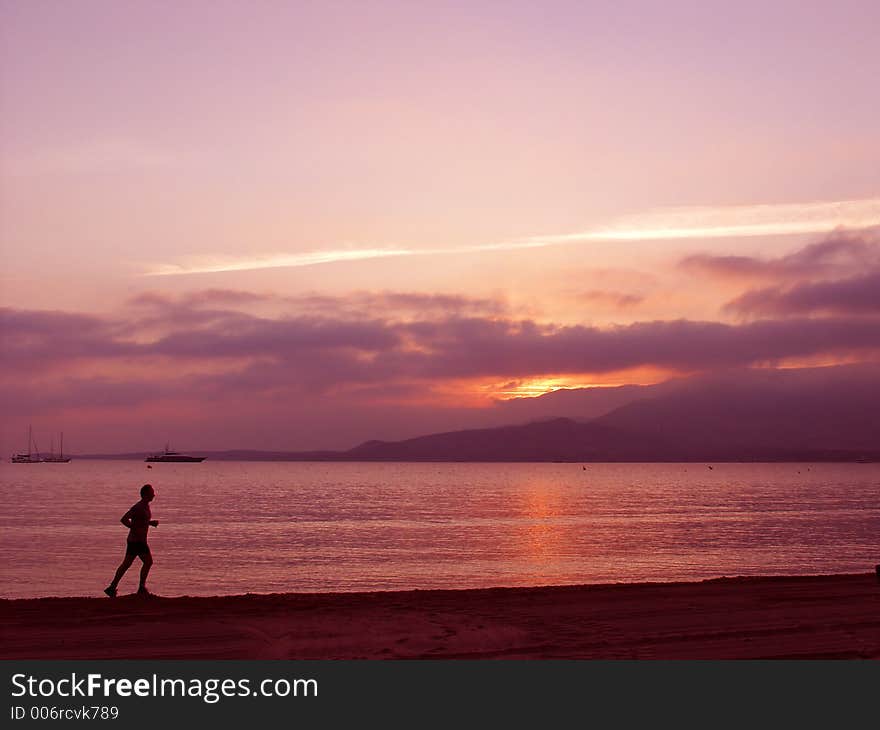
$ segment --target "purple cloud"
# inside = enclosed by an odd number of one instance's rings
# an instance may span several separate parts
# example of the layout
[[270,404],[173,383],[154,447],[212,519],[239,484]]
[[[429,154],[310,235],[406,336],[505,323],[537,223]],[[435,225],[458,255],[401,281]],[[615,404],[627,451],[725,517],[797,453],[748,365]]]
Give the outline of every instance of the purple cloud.
[[195,358],[252,357],[268,356],[285,359],[296,357],[310,350],[324,351],[338,349],[349,349],[372,352],[394,348],[399,344],[399,334],[394,328],[380,321],[349,321],[300,317],[295,319],[273,319],[253,318],[234,329],[219,327],[176,331],[145,347],[147,352],[166,356]]
[[743,314],[756,315],[829,314],[849,315],[868,314],[880,314],[880,270],[870,273],[841,280],[805,283],[786,289],[773,287],[749,291],[725,305],[727,311]]
[[449,294],[433,294],[386,291],[359,291],[340,296],[311,293],[293,296],[283,296],[269,293],[261,294],[239,290],[210,289],[187,293],[174,298],[157,292],[146,292],[129,299],[130,306],[168,316],[189,315],[218,311],[215,307],[234,308],[238,313],[244,308],[260,305],[269,305],[292,316],[357,317],[382,315],[389,318],[481,315],[500,315],[509,312],[507,304],[501,300]]
[[837,230],[823,240],[810,244],[791,254],[781,257],[769,259],[743,256],[722,256],[698,254],[684,258],[680,263],[681,268],[697,273],[723,278],[761,278],[779,281],[788,281],[829,276],[846,276],[880,266],[880,232],[877,228],[859,231]]
[[[647,366],[686,372],[712,370],[821,355],[875,354],[880,351],[880,327],[876,318],[844,314],[819,319],[798,317],[735,324],[686,320],[641,322],[618,327],[565,326],[493,316],[447,316],[401,321],[377,316],[373,318],[244,315],[233,309],[214,308],[212,318],[200,319],[188,315],[199,311],[204,300],[146,301],[148,307],[168,307],[161,334],[155,334],[155,315],[147,326],[141,311],[111,319],[57,312],[0,311],[0,380],[7,383],[2,400],[20,407],[43,400],[74,407],[84,404],[124,405],[165,398],[207,402],[232,395],[325,394],[333,391],[392,392],[394,388],[421,384],[425,391],[442,382],[481,378],[510,379],[562,374],[605,373]],[[872,302],[869,283],[863,283],[861,303],[866,307]]]
[[467,297],[459,295],[379,291],[381,292],[356,292],[343,297],[335,297],[317,294],[312,294],[295,297],[287,297],[283,300],[288,303],[297,311],[349,317],[368,313],[372,316],[380,314],[389,318],[429,318],[478,315],[502,315],[508,313],[508,306],[502,301],[495,299]]
[[120,324],[90,315],[52,311],[35,311],[0,308],[0,352],[2,356],[2,368],[20,372],[30,369],[42,369],[56,363],[85,359],[104,359],[136,354],[140,348],[135,344],[119,339],[116,334]]
[[606,329],[582,326],[556,327],[528,322],[507,322],[482,320],[452,321],[433,327],[425,344],[435,343],[435,347],[427,351],[381,353],[374,362],[375,367],[425,378],[536,375],[563,373],[603,373],[641,366],[656,366],[687,371],[730,367],[824,353],[880,349],[880,330],[875,323],[861,318],[835,318],[824,320],[799,319],[762,321],[738,325],[683,320],[646,322]]

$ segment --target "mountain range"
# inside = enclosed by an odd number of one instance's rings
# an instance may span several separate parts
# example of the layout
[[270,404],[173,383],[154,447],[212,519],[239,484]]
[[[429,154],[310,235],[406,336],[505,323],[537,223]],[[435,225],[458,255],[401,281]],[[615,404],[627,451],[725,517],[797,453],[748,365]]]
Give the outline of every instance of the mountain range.
[[[751,369],[672,380],[657,385],[563,390],[503,406],[507,414],[538,415],[540,419],[518,424],[438,433],[397,441],[367,441],[347,451],[270,452],[239,450],[196,453],[215,460],[430,461],[735,461],[880,460],[880,366],[860,364],[817,368],[779,369]],[[90,458],[143,458],[142,453],[94,456]]]

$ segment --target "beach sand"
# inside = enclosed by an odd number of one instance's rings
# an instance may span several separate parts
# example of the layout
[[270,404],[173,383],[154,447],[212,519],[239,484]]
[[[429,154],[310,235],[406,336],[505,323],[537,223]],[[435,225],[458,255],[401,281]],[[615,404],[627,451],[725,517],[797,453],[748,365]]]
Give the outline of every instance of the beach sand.
[[545,658],[588,659],[880,658],[880,587],[874,574],[796,577],[726,578],[702,582],[404,592],[251,595],[202,598],[55,598],[0,601],[0,657],[7,659],[272,659],[377,658],[498,659]]

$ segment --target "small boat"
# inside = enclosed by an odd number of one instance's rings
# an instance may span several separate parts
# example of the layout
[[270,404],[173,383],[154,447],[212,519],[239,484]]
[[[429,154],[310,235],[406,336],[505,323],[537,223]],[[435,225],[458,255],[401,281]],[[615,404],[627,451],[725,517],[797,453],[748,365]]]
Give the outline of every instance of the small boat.
[[164,452],[150,455],[145,458],[145,462],[160,463],[194,463],[204,461],[206,457],[199,457],[187,455],[182,453],[170,450],[169,446],[167,443]]
[[71,461],[71,457],[64,457],[63,454],[63,432],[61,433],[60,450],[60,455],[54,455],[54,440],[52,443],[50,450],[50,455],[43,457],[43,461],[47,463],[68,463]]
[[[13,454],[10,460],[13,463],[43,463],[43,459],[39,453],[33,441],[31,428],[29,425],[28,434],[28,442],[27,453]],[[34,447],[34,451],[32,454],[31,450],[32,444]]]
[[26,453],[28,454],[18,454],[12,455],[11,459],[11,463],[15,463],[19,464],[24,463],[43,463],[43,459],[37,454]]

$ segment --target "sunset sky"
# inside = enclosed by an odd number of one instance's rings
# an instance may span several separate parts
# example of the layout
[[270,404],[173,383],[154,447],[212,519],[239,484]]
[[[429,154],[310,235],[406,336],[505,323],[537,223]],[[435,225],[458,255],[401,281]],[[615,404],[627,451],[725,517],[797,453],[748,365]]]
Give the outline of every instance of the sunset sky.
[[59,430],[74,453],[135,450],[248,448],[275,449],[346,448],[368,438],[397,438],[491,422],[501,400],[566,387],[658,382],[679,375],[745,367],[791,367],[880,360],[880,44],[880,3],[874,2],[302,2],[56,2],[0,0],[0,359],[0,454],[24,449],[30,423],[42,449]]

